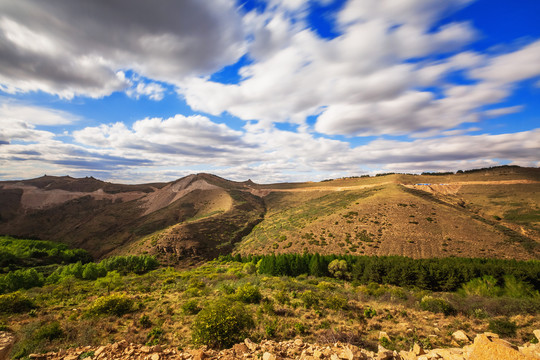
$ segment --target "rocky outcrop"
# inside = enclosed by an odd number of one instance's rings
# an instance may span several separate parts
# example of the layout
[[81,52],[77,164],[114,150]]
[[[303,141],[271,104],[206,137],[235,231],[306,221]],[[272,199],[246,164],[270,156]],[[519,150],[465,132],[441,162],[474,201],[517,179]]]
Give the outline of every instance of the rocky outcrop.
[[268,340],[256,344],[247,338],[243,343],[235,344],[232,348],[219,351],[205,348],[189,351],[181,351],[174,349],[164,349],[159,346],[146,346],[127,343],[125,340],[116,343],[98,347],[84,347],[65,350],[56,353],[36,354],[31,354],[29,358],[39,360],[75,360],[81,358],[93,360],[131,359],[138,360],[212,360],[216,359],[227,360],[239,359],[254,360],[285,360],[289,359],[310,360],[450,360],[534,360],[540,359],[540,344],[534,344],[530,343],[518,348],[501,339],[496,334],[487,333],[476,336],[473,344],[460,348],[453,348],[424,350],[417,344],[409,351],[392,351],[379,346],[378,351],[374,352],[359,348],[350,344],[339,343],[321,345],[305,343],[301,339],[279,342]]
[[7,360],[10,352],[15,341],[15,340],[14,336],[10,332],[0,331],[0,360]]

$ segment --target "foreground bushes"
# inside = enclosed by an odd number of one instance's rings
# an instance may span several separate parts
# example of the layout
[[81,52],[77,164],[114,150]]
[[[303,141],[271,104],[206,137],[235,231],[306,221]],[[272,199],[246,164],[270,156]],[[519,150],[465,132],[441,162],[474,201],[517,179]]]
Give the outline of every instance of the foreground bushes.
[[228,300],[222,300],[210,304],[198,313],[192,328],[192,339],[195,344],[200,345],[207,345],[213,348],[222,348],[229,347],[236,343],[240,342],[248,336],[249,330],[254,327],[254,322],[252,318],[244,305],[239,302]]
[[133,309],[133,300],[125,295],[123,294],[113,294],[104,296],[97,299],[93,304],[89,310],[89,314],[100,315],[110,315],[121,316],[132,311]]
[[33,301],[20,293],[16,292],[17,293],[13,293],[5,295],[0,295],[0,314],[8,314],[21,313],[29,311],[37,307],[36,306]]

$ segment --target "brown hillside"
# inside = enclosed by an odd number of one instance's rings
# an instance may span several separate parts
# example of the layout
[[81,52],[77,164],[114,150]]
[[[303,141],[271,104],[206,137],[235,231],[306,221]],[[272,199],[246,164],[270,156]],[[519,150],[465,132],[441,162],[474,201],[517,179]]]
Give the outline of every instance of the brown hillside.
[[166,263],[190,263],[228,253],[310,252],[367,255],[402,255],[416,257],[471,256],[528,259],[539,258],[540,226],[540,168],[500,167],[454,174],[434,174],[420,175],[390,174],[381,176],[348,178],[320,182],[271,184],[263,185],[251,182],[232,182],[210,174],[191,175],[166,184],[123,185],[107,183],[91,178],[53,177],[49,176],[23,181],[0,182],[0,234],[62,241],[88,250],[99,258],[111,254],[138,253],[156,254]]

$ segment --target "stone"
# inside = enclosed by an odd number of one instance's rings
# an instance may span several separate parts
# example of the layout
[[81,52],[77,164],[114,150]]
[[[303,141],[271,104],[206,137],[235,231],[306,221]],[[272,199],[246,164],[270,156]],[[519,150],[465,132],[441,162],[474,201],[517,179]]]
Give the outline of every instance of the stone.
[[303,346],[303,341],[300,339],[295,339],[294,341],[294,345],[299,346]]
[[236,344],[233,346],[233,350],[237,356],[242,355],[249,352],[249,348],[243,343],[238,343],[240,344]]
[[389,341],[390,339],[389,335],[385,332],[384,331],[380,331],[378,337],[379,341],[380,340],[384,338],[387,338]]
[[14,344],[15,340],[14,336],[10,333],[5,331],[0,331],[0,360],[8,359],[8,356]]
[[150,347],[148,346],[142,346],[140,349],[141,352],[146,353],[150,353],[151,351]]
[[263,355],[262,359],[265,360],[276,360],[276,359],[275,355],[271,354],[273,353],[265,352]]
[[412,352],[410,352],[402,350],[402,351],[399,352],[400,357],[404,360],[415,360],[417,359],[416,355]]
[[244,341],[244,343],[248,348],[251,351],[256,351],[257,349],[257,344],[254,343],[248,338],[247,337]]
[[538,330],[534,330],[533,333],[539,342],[540,340],[540,329],[536,329]]
[[418,356],[426,354],[426,353],[422,347],[417,343],[415,343],[413,347],[413,352],[415,356]]
[[207,356],[204,350],[200,349],[192,352],[193,358],[193,360],[202,360],[206,359]]
[[69,355],[65,356],[63,360],[77,360],[79,356],[77,355]]
[[154,353],[153,355],[152,353],[151,360],[160,360],[160,355],[158,353]]
[[330,358],[332,360],[340,360],[340,359],[337,354],[332,354]]
[[496,338],[491,339],[483,334],[479,334],[474,340],[473,349],[468,359],[471,360],[490,360],[494,359],[501,360],[534,360],[534,357],[521,353],[509,345],[509,343],[500,339]]
[[470,340],[466,333],[461,330],[458,330],[452,334],[452,338],[458,342],[469,342]]
[[313,357],[317,359],[321,359],[323,356],[322,352],[319,350],[317,349],[313,351]]
[[349,360],[353,360],[355,357],[353,352],[350,348],[345,346],[340,352],[338,356],[339,356],[340,359]]
[[96,357],[100,355],[105,349],[107,347],[103,346],[101,346],[94,352],[94,356]]

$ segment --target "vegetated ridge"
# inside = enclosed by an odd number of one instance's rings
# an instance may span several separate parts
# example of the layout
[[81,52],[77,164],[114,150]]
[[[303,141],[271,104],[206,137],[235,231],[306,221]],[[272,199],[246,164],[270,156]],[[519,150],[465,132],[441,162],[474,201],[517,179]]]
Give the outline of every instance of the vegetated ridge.
[[90,178],[53,177],[47,176],[30,180],[0,182],[0,234],[57,241],[88,250],[95,257],[125,254],[156,254],[161,262],[172,264],[192,264],[226,254],[305,253],[367,255],[401,255],[416,258],[445,257],[451,256],[538,259],[540,254],[540,168],[503,167],[453,173],[412,175],[408,174],[387,174],[371,177],[357,177],[305,183],[256,184],[251,181],[234,182],[209,174],[190,175],[172,182],[136,185],[113,184]]

